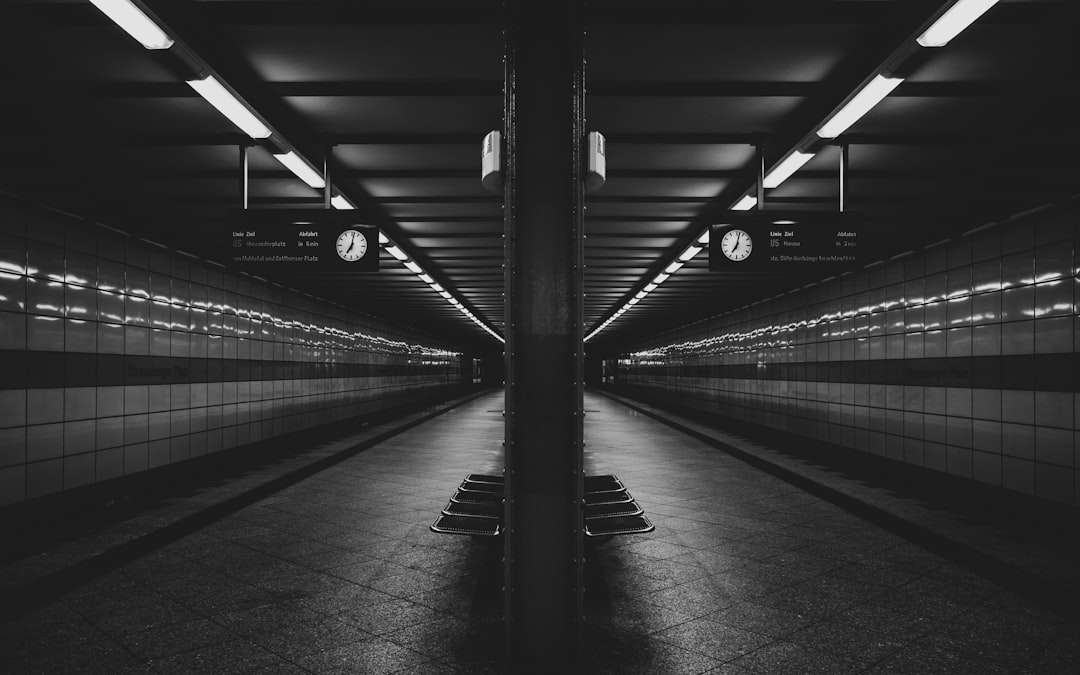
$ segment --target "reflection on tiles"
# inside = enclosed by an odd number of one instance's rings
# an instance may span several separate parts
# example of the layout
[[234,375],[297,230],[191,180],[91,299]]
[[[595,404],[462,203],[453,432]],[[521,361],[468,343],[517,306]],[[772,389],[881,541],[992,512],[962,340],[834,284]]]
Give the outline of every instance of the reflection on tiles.
[[[1074,365],[1080,343],[1077,289],[1080,285],[1073,228],[1061,225],[1080,218],[1074,211],[1042,213],[910,256],[870,268],[667,334],[663,341],[651,339],[606,365],[608,381],[658,391],[678,403],[871,452],[894,444],[897,458],[908,440],[925,441],[925,419],[887,426],[883,443],[872,435],[875,418],[887,419],[880,408],[912,410],[924,387],[949,387],[948,417],[932,426],[935,439],[943,428],[958,430],[943,437],[946,450],[956,447],[949,438],[965,439],[973,423],[973,447],[986,453],[1026,458],[1031,466],[978,457],[974,463],[974,479],[1068,503],[1080,503],[1074,461],[1065,459],[1066,436],[1079,437],[1076,415],[1056,414],[1034,418],[1034,392],[1062,397],[1061,409],[1080,408],[1080,368]],[[852,402],[858,413],[847,415],[845,404],[813,383],[848,382],[870,385],[866,397]],[[936,469],[924,453],[911,451],[906,459]],[[1042,431],[1046,440],[1047,453],[1037,454],[1035,438]],[[878,384],[900,388],[883,402]],[[1009,476],[1010,467],[1023,471],[1023,477]],[[1002,431],[1000,420],[1012,425]]]
[[[0,505],[186,459],[195,447],[214,451],[371,411],[462,382],[462,355],[436,342],[372,320],[343,317],[337,307],[215,267],[171,256],[105,230],[89,234],[80,222],[77,239],[69,248],[28,239],[25,231],[3,233],[3,257],[0,261],[0,349],[29,354],[11,361],[17,375],[0,380],[0,392],[22,392],[27,415],[2,414],[0,429],[21,428],[28,443],[21,476],[11,470],[3,476],[10,489],[0,490]],[[87,419],[86,424],[64,430],[64,386],[71,392],[66,419]],[[27,211],[28,228],[33,228],[37,211],[20,204]],[[228,380],[227,401],[220,398],[222,380]],[[31,467],[63,456],[68,462]]]

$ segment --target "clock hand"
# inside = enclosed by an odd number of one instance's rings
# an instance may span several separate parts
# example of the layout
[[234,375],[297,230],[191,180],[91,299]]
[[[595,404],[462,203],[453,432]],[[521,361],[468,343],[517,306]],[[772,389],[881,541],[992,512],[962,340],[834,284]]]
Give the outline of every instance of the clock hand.
[[346,254],[348,254],[352,249],[355,243],[355,234],[352,234],[351,237],[349,248],[347,249]]

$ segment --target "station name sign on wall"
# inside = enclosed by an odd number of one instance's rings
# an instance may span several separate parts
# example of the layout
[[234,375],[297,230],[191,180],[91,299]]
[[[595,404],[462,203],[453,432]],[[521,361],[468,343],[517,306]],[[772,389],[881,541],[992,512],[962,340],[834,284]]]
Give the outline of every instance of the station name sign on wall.
[[710,270],[768,272],[829,270],[865,264],[869,242],[864,241],[866,233],[856,218],[843,213],[820,213],[765,211],[742,214],[727,214],[722,221],[711,226],[709,245]]
[[379,269],[379,232],[377,228],[365,223],[354,213],[347,211],[304,209],[249,209],[239,212],[233,222],[229,239],[232,262],[240,268],[258,271],[287,269],[291,273],[334,273],[373,272]]

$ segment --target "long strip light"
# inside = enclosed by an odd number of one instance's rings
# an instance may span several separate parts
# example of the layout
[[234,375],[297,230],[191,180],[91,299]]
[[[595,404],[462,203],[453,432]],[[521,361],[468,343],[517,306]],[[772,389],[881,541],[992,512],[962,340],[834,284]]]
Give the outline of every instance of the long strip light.
[[684,263],[694,258],[697,254],[701,252],[702,247],[694,245],[692,245],[683,251],[678,258],[679,261]]
[[[192,88],[223,115],[250,137],[254,139],[267,139],[274,133],[254,112],[214,76],[210,75],[202,79],[186,81]],[[174,44],[174,40],[130,0],[89,0],[120,27],[149,49],[167,49]],[[501,342],[505,343],[505,339],[477,317],[396,245],[384,233],[379,232],[379,244],[393,257],[473,322]],[[301,180],[314,189],[326,188],[325,177],[293,150],[272,155]],[[330,199],[330,206],[340,210],[354,210],[356,206],[343,195],[337,194]]]
[[315,189],[320,189],[325,187],[325,182],[323,176],[302,158],[293,151],[290,151],[283,154],[275,154],[273,155],[278,161],[309,186]]
[[804,153],[800,151],[794,151],[779,163],[764,177],[763,184],[765,188],[776,188],[785,181],[812,158],[814,157],[814,153]]
[[173,39],[138,7],[129,0],[90,0],[90,2],[102,12],[118,26],[143,45],[147,50],[161,50],[170,48],[174,43]]
[[397,245],[380,231],[379,241],[383,248],[421,281],[428,285],[432,290],[438,294],[475,324],[500,342],[505,343],[505,339],[468,309],[462,302],[449,292],[430,275],[426,272],[420,264],[413,260]]
[[208,102],[233,123],[253,139],[261,139],[268,138],[272,132],[247,106],[238,99],[212,75],[200,80],[190,80],[186,82]]
[[925,31],[916,40],[920,46],[927,47],[941,47],[947,44],[997,3],[998,0],[959,0],[944,13]]
[[[417,263],[410,259],[409,255],[391,241],[384,233],[379,231],[379,243],[389,254],[402,264],[433,290],[486,332],[505,344],[505,340],[486,324],[478,318],[431,276]],[[346,210],[356,209],[354,205],[342,195],[338,194],[331,198],[331,204],[334,208]]]
[[815,132],[820,137],[826,139],[836,138],[886,97],[904,80],[899,77],[889,77],[878,74]]
[[709,241],[709,230],[708,229],[696,238],[694,243],[690,245],[678,256],[677,260],[673,261],[648,284],[639,291],[621,307],[592,332],[585,336],[584,341],[589,340],[632,307],[637,304],[668,279],[688,262],[702,252]]
[[[816,130],[816,135],[824,140],[836,138],[888,96],[905,78],[877,74]],[[939,47],[945,45],[996,4],[998,0],[958,0],[916,39],[922,47]],[[687,262],[697,255],[709,241],[710,231],[706,229],[693,244],[686,249],[646,286],[583,339],[589,340],[654,290]],[[777,188],[816,155],[795,150],[778,163],[764,178],[762,184],[766,188]],[[746,193],[730,209],[736,211],[749,211],[758,205],[757,197]]]
[[[588,341],[631,308],[666,281],[677,271],[703,251],[710,239],[710,230],[707,228],[685,249],[644,287],[602,323],[584,337],[584,341]],[[778,185],[814,155],[797,152],[787,158],[771,172],[770,176],[783,176],[775,183]],[[744,195],[730,210],[746,211],[754,208],[757,204],[756,196]],[[767,182],[765,187],[776,187]],[[778,173],[783,168],[786,174]]]
[[750,195],[744,195],[737,203],[731,207],[731,210],[740,211],[748,211],[753,209],[757,204],[757,197]]
[[336,209],[343,210],[354,210],[355,206],[346,198],[341,194],[331,197],[331,206]]

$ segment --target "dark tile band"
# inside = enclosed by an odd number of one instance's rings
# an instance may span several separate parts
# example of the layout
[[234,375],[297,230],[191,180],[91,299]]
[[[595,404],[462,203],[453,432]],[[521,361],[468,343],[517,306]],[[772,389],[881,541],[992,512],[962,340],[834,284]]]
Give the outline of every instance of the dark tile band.
[[632,375],[664,377],[727,378],[732,379],[918,386],[1071,392],[1080,390],[1080,353],[1045,354],[907,359],[880,359],[876,360],[722,365],[643,365],[619,366],[617,379]]
[[362,364],[234,359],[169,357],[34,351],[0,350],[0,389],[8,389],[202,383],[217,382],[270,381],[276,380],[370,377],[386,377],[420,375],[430,378],[441,373],[449,380],[458,376],[459,364],[455,361],[433,364],[388,363]]

